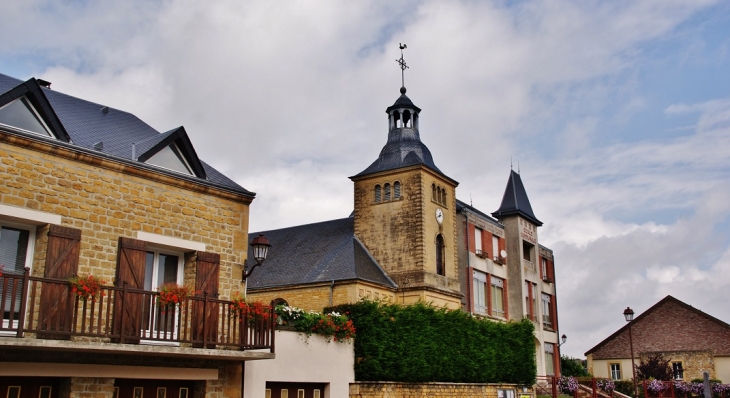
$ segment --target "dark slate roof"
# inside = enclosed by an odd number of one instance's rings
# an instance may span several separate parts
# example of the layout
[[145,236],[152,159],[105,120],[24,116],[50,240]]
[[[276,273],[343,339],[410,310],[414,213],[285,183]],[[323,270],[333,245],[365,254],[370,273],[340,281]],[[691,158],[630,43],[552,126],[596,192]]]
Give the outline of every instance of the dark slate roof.
[[[360,241],[354,235],[354,218],[346,218],[268,231],[251,232],[250,237],[262,233],[268,238],[272,246],[264,263],[254,271],[248,280],[248,290],[275,287],[280,287],[313,283],[361,279],[391,288],[398,287],[386,274]],[[248,258],[252,259],[252,249],[249,247]],[[250,265],[254,260],[247,260]]]
[[[414,128],[394,128],[389,131],[387,143],[382,149],[378,158],[367,168],[353,177],[354,178],[383,171],[387,171],[410,166],[423,165],[449,180],[456,182],[442,172],[435,164],[430,151],[420,139],[420,134],[418,130]],[[406,95],[402,94],[392,106],[388,108],[388,112],[394,108],[406,108],[413,109],[417,114],[421,110],[414,105]]]
[[542,226],[544,224],[536,218],[531,207],[530,203],[523,184],[520,175],[513,170],[511,170],[510,174],[500,208],[496,211],[492,213],[492,216],[499,219],[511,215],[519,215],[529,220],[538,226]]
[[[132,114],[113,108],[74,97],[42,86],[36,97],[47,100],[55,115],[41,115],[46,119],[56,117],[69,137],[71,146],[76,148],[93,149],[96,143],[103,142],[103,149],[93,151],[99,155],[138,163],[137,158],[170,136],[177,134],[176,139],[183,145],[181,149],[198,176],[194,177],[181,174],[149,164],[144,166],[185,179],[192,179],[249,196],[255,195],[199,159],[183,128],[177,128],[162,134]],[[22,85],[37,84],[35,78],[25,82],[0,73],[0,97]],[[135,157],[132,156],[132,146],[135,142]],[[106,108],[106,112],[101,111]]]
[[497,220],[483,212],[470,205],[469,205],[464,202],[457,199],[456,203],[456,207],[457,212],[461,212],[465,209],[472,213],[476,214],[485,220],[491,223],[500,228],[504,229],[504,225],[498,222]]

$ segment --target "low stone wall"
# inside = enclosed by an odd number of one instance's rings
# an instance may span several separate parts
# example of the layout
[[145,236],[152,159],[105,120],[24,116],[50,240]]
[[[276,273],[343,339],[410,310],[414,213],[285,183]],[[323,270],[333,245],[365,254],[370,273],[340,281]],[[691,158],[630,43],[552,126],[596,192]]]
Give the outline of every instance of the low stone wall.
[[498,390],[511,390],[515,391],[514,398],[523,395],[516,393],[517,386],[512,384],[481,384],[459,383],[411,383],[389,382],[356,382],[350,384],[349,398],[422,398],[420,397],[449,398],[482,397],[491,398],[504,398],[504,395],[498,397]]

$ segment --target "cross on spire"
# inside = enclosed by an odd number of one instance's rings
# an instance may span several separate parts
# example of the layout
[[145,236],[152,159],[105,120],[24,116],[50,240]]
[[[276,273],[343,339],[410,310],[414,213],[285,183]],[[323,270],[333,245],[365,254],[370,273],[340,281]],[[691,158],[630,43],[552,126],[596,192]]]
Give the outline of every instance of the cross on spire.
[[405,69],[409,68],[406,64],[406,63],[403,57],[403,50],[407,48],[406,44],[399,43],[399,47],[401,51],[401,55],[400,59],[396,59],[396,62],[398,62],[400,66],[402,75],[402,90],[406,89],[405,88],[404,79],[404,73]]

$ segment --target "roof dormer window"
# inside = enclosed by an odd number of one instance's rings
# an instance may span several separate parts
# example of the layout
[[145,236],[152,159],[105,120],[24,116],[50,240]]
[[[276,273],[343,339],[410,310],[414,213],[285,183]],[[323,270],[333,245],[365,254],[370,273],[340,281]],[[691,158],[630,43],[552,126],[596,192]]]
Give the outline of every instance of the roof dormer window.
[[24,95],[0,108],[0,124],[47,137],[56,138],[32,105]]
[[147,159],[145,163],[150,164],[168,169],[181,173],[190,175],[194,175],[190,166],[181,153],[177,145],[174,142],[169,145]]

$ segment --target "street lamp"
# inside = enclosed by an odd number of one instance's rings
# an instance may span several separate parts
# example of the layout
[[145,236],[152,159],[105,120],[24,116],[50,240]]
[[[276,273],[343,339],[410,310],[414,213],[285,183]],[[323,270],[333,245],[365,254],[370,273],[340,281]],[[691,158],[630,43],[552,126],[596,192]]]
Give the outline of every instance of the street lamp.
[[245,299],[247,288],[247,278],[249,278],[255,268],[262,265],[266,258],[271,245],[268,239],[261,233],[251,241],[250,245],[252,249],[253,255],[254,260],[255,259],[256,263],[249,268],[251,269],[245,269],[249,267],[244,267],[242,275],[242,282],[246,282],[244,289],[244,297]]
[[628,306],[623,313],[626,321],[628,322],[629,332],[630,347],[631,357],[632,370],[634,391],[634,397],[638,397],[637,388],[637,384],[635,366],[634,356],[634,352],[632,338],[632,329],[631,324],[633,320],[634,316],[634,311]]
[[[562,376],[562,355],[559,349],[558,349],[559,359],[558,357],[559,371],[559,375]],[[567,337],[564,333],[561,337],[561,342],[557,344],[558,348],[559,348],[566,343]]]

